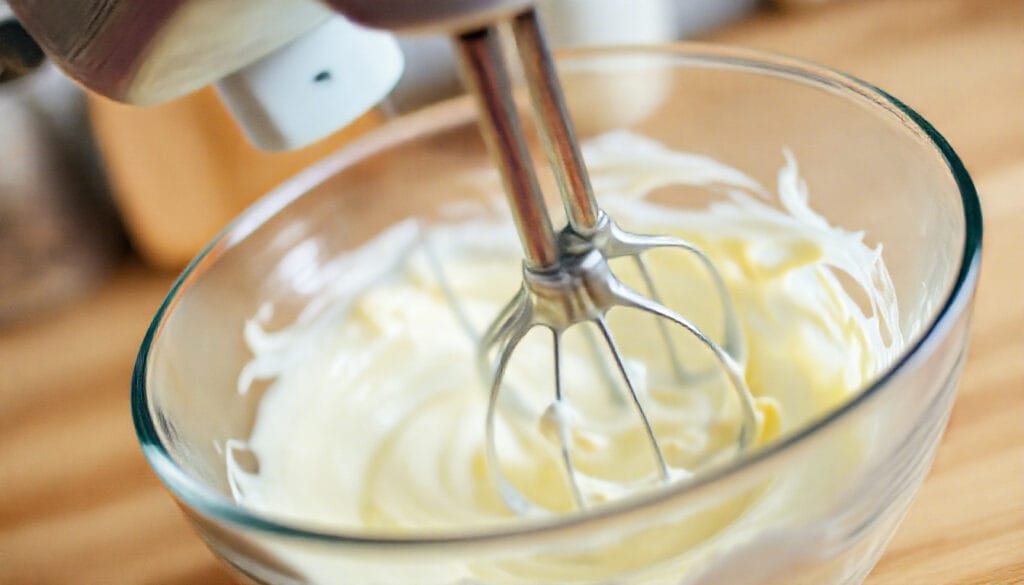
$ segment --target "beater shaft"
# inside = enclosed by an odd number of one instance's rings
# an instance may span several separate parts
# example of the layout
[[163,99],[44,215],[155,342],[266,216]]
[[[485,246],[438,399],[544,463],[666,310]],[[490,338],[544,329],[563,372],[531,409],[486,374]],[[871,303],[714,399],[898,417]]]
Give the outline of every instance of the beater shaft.
[[556,265],[558,260],[556,238],[538,181],[534,172],[513,96],[509,77],[504,64],[500,43],[499,31],[494,27],[487,28],[459,35],[457,44],[467,80],[482,112],[479,123],[493,161],[497,164],[524,250],[527,264],[532,268],[543,269]]
[[549,158],[553,161],[569,224],[576,233],[590,236],[598,222],[600,213],[578,143],[549,49],[541,29],[536,12],[531,10],[513,18],[513,29],[520,58],[528,84],[532,102],[547,149]]

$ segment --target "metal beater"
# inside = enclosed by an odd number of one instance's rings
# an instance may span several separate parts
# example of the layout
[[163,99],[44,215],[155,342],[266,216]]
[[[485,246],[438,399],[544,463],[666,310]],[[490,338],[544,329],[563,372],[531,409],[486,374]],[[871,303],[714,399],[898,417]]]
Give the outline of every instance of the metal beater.
[[[670,334],[670,326],[681,327],[707,348],[723,370],[741,406],[741,422],[737,439],[739,449],[747,448],[755,438],[757,424],[753,399],[746,385],[739,363],[743,350],[738,322],[722,277],[706,254],[689,242],[674,237],[632,234],[621,229],[597,204],[574,133],[550,53],[535,12],[532,7],[511,18],[511,25],[537,121],[557,178],[569,224],[558,233],[553,227],[531,161],[504,62],[499,31],[495,24],[455,36],[467,80],[482,112],[480,125],[494,163],[499,170],[524,253],[522,287],[485,332],[480,345],[481,366],[491,383],[486,419],[487,463],[505,502],[515,513],[527,514],[540,509],[509,480],[502,470],[496,439],[496,414],[507,368],[516,348],[530,330],[539,326],[552,332],[555,369],[554,398],[550,412],[554,413],[561,458],[577,508],[587,507],[573,459],[572,439],[564,407],[562,360],[563,334],[572,327],[586,323],[597,325],[653,451],[662,483],[674,476],[607,322],[609,309],[621,307],[656,315],[661,336],[676,376],[688,375]],[[688,320],[663,304],[642,253],[659,248],[676,248],[692,254],[706,269],[724,308],[724,342],[719,345]],[[609,259],[632,257],[647,290],[643,295],[623,283],[610,268]]]

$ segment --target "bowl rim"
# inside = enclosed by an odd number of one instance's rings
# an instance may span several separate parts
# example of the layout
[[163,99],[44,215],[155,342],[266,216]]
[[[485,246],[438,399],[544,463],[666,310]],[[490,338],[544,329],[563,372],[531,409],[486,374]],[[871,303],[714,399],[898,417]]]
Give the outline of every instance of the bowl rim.
[[436,552],[457,548],[506,547],[512,544],[537,544],[606,526],[623,527],[623,523],[641,522],[663,514],[663,507],[700,496],[723,482],[747,474],[806,447],[815,436],[861,409],[869,400],[883,393],[895,376],[924,359],[969,306],[978,280],[983,229],[980,202],[971,178],[954,150],[932,125],[907,105],[875,86],[825,66],[757,50],[700,43],[676,43],[671,45],[574,49],[558,53],[562,66],[571,66],[574,60],[645,55],[683,59],[689,66],[721,67],[787,78],[851,93],[843,99],[860,99],[897,117],[908,130],[927,139],[944,161],[961,196],[965,230],[960,266],[946,298],[917,340],[907,346],[886,371],[839,406],[780,441],[737,458],[686,483],[666,487],[592,509],[556,516],[528,519],[484,529],[421,532],[405,535],[375,534],[353,530],[324,530],[272,517],[243,507],[179,468],[159,437],[150,408],[146,379],[150,352],[165,322],[186,290],[222,254],[291,202],[343,168],[426,129],[443,130],[437,110],[465,105],[466,98],[456,98],[402,117],[371,132],[296,175],[253,204],[222,230],[183,270],[160,305],[141,343],[131,380],[131,409],[136,432],[143,454],[159,478],[181,503],[206,517],[248,529],[294,539],[407,554],[413,550]]

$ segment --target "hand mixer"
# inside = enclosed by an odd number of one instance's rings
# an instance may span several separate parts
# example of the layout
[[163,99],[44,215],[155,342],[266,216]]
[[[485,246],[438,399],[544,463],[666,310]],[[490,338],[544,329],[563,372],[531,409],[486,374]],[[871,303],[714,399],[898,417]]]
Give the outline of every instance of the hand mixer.
[[[504,501],[515,513],[526,514],[540,509],[503,474],[496,437],[497,410],[509,363],[520,342],[534,327],[551,331],[555,367],[552,403],[543,417],[553,425],[561,459],[577,508],[589,505],[573,457],[573,444],[563,377],[563,335],[574,326],[596,325],[632,405],[656,461],[658,478],[667,483],[674,475],[606,319],[611,308],[629,309],[656,316],[660,337],[682,392],[689,374],[671,334],[673,327],[687,333],[710,351],[738,399],[741,415],[735,446],[742,450],[753,443],[757,427],[756,409],[740,368],[744,351],[735,313],[721,274],[698,247],[675,237],[632,234],[621,229],[597,204],[576,140],[550,53],[530,0],[323,0],[328,5],[358,23],[385,30],[440,30],[453,36],[482,116],[479,122],[493,160],[499,171],[524,253],[522,287],[484,334],[480,346],[481,366],[490,389],[486,419],[486,460]],[[13,0],[12,7],[43,47],[78,79],[107,95],[139,102],[161,101],[244,67],[220,86],[252,135],[274,148],[302,144],[353,118],[359,110],[351,104],[378,101],[397,78],[395,47],[385,38],[333,25],[311,29],[327,17],[314,3],[261,0],[236,17],[253,26],[222,27],[222,22],[183,17],[202,13],[204,1],[174,0],[158,13],[138,7],[140,0],[79,0],[68,13],[41,1]],[[693,256],[707,270],[722,307],[724,332],[721,345],[663,303],[643,255],[659,248],[676,249]],[[499,27],[510,23],[537,119],[559,186],[569,225],[556,233],[533,168],[505,66]],[[283,87],[276,79],[328,51],[344,51],[354,46],[357,52],[379,54],[386,67],[351,66],[350,88],[340,87],[345,114],[331,117],[323,108],[295,105],[325,98],[316,84],[303,86],[301,99],[283,94],[300,89]],[[645,294],[633,290],[616,276],[608,261],[631,258],[640,274]],[[181,60],[182,50],[203,46],[208,53],[203,59]],[[67,24],[83,14],[94,26],[81,30]],[[134,23],[134,34],[127,45],[118,31]],[[230,33],[251,29],[264,32],[233,40]],[[244,65],[274,49],[277,53],[253,65]],[[304,33],[310,41],[285,44]],[[146,23],[132,20],[146,14]]]

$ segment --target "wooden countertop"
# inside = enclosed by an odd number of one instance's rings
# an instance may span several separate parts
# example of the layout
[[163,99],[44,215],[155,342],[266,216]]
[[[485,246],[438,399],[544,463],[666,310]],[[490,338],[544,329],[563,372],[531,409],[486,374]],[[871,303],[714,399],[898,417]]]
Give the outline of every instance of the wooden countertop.
[[[956,407],[934,467],[902,528],[867,583],[871,585],[1024,584],[1024,3],[1020,0],[847,0],[816,9],[790,13],[764,13],[710,37],[715,40],[772,50],[824,63],[867,79],[900,97],[934,123],[960,153],[978,186],[985,215],[985,251],[970,353]],[[145,463],[137,446],[129,415],[127,384],[141,334],[173,278],[127,261],[100,291],[57,314],[0,333],[0,584],[227,584],[232,581],[197,538]]]

